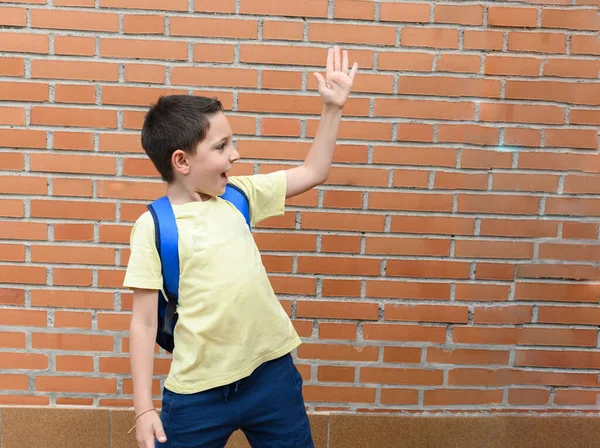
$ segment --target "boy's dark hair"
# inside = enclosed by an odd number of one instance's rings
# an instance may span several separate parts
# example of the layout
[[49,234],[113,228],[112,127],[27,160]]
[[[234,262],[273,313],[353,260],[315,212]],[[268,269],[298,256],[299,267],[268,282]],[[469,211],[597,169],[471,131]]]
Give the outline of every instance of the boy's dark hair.
[[196,147],[206,136],[210,126],[209,117],[223,110],[222,104],[218,99],[198,96],[179,95],[161,96],[157,103],[153,105],[146,115],[143,126],[141,140],[142,146],[165,182],[171,183],[174,179],[174,175],[171,160],[172,154],[179,149],[191,154],[195,153]]

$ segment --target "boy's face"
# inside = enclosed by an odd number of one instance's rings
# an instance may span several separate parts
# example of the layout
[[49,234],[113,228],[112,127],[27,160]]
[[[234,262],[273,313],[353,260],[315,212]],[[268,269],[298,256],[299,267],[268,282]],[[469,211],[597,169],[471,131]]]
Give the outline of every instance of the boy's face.
[[210,126],[205,139],[198,144],[195,155],[188,155],[189,170],[188,177],[192,187],[199,193],[211,196],[219,196],[224,193],[228,180],[227,172],[232,168],[234,162],[240,158],[239,154],[233,144],[233,137],[231,127],[225,115],[220,112],[209,118]]

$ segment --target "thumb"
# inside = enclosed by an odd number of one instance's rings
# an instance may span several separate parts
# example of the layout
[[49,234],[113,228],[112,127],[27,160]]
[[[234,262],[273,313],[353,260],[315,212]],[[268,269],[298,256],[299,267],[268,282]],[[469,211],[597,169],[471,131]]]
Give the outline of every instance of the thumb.
[[319,73],[316,72],[312,74],[315,76],[318,84],[318,89],[321,94],[326,88],[326,82],[322,75]]
[[167,441],[167,439],[166,435],[162,426],[163,425],[159,423],[155,423],[153,426],[154,431],[156,438],[159,442],[163,443]]

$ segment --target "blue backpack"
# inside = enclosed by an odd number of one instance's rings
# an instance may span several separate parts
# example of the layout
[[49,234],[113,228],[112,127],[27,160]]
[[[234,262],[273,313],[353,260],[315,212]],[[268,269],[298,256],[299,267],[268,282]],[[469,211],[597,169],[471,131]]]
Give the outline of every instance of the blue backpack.
[[[178,234],[176,222],[172,207],[168,198],[164,196],[147,206],[154,220],[156,245],[161,261],[164,290],[167,295],[166,299],[160,290],[158,294],[158,324],[156,340],[159,346],[168,352],[172,353],[174,348],[174,330],[178,317],[177,310],[179,286],[179,276],[180,272],[178,248]],[[250,214],[248,198],[242,190],[232,184],[228,184],[225,193],[220,197],[234,205],[243,215],[250,229]]]

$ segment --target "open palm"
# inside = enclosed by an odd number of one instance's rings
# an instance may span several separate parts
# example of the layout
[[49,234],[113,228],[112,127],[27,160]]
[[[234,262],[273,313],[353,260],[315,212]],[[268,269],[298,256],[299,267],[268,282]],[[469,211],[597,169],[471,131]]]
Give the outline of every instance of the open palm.
[[318,90],[323,99],[325,105],[343,108],[349,96],[358,67],[357,63],[353,64],[352,68],[349,73],[348,52],[344,50],[340,55],[340,48],[336,45],[333,49],[329,49],[328,53],[325,79],[320,73],[314,73],[318,83]]

